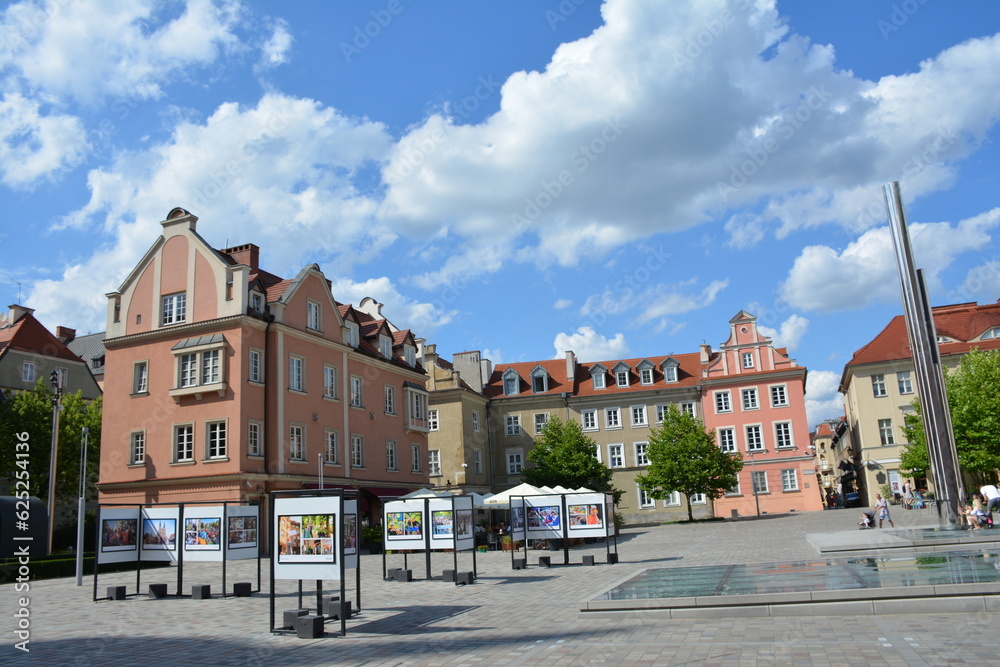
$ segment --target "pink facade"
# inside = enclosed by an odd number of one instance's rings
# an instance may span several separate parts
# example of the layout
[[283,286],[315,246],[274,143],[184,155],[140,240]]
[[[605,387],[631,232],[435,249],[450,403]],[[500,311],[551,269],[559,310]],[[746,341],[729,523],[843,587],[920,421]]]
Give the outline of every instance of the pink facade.
[[304,268],[294,280],[284,280],[257,267],[258,250],[252,245],[216,251],[195,232],[197,218],[176,208],[163,223],[163,233],[118,291],[109,295],[104,418],[99,489],[102,503],[262,501],[271,490],[315,488],[322,473],[325,488],[358,488],[363,509],[375,513],[380,499],[428,485],[427,466],[425,373],[415,361],[413,336],[370,314],[336,302],[325,277],[315,264]]
[[[742,453],[744,466],[737,489],[715,501],[716,516],[752,516],[761,513],[822,510],[810,440],[805,404],[806,369],[796,364],[783,349],[772,347],[770,339],[759,333],[754,316],[742,311],[730,321],[730,337],[715,353],[703,345],[702,400],[706,429],[715,429],[719,446],[725,450]],[[757,494],[754,493],[754,476],[757,480]]]

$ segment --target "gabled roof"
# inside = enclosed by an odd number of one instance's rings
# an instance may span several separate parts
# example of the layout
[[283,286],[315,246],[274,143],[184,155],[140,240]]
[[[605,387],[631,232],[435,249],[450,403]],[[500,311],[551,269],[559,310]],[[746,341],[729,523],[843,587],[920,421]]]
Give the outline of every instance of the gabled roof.
[[61,341],[44,327],[30,312],[26,312],[17,321],[0,329],[0,354],[4,353],[9,350],[14,350],[31,353],[40,356],[79,362],[85,361],[73,352]]
[[[975,339],[990,328],[1000,325],[1000,302],[980,306],[973,302],[932,308],[935,325],[938,333],[955,341],[938,345],[941,356],[968,353],[972,348],[989,349],[1000,349],[1000,340],[995,339],[980,341]],[[845,365],[845,374],[848,367],[866,364],[911,359],[912,355],[904,317],[900,314],[891,320],[887,326],[868,343],[854,353],[851,360]]]
[[87,362],[92,373],[96,375],[100,375],[104,373],[104,361],[106,354],[103,342],[107,332],[98,333],[75,337],[66,344],[71,351]]

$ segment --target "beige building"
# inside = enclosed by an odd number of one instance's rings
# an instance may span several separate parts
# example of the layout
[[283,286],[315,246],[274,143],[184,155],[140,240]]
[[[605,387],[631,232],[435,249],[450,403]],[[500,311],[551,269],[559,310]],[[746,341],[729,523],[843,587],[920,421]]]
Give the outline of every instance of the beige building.
[[[900,469],[900,454],[906,442],[903,436],[904,415],[913,411],[917,385],[904,317],[896,316],[875,338],[855,353],[843,370],[840,390],[845,396],[846,417],[851,440],[854,444],[856,459],[861,468],[857,482],[862,504],[872,505],[885,484],[889,486],[892,493],[901,493],[901,485],[908,479]],[[964,355],[974,348],[985,349],[1000,349],[1000,302],[981,306],[973,302],[932,308],[938,336],[938,346],[943,366],[956,368]],[[918,489],[933,489],[933,480],[911,479]]]

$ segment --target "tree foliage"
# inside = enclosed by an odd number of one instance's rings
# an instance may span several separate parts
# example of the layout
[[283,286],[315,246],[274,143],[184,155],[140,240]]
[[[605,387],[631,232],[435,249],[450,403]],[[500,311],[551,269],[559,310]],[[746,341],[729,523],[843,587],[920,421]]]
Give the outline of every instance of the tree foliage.
[[743,463],[740,454],[723,452],[717,445],[714,431],[706,431],[702,422],[671,404],[664,414],[661,426],[651,430],[647,451],[647,456],[650,462],[646,474],[637,476],[638,484],[655,499],[665,499],[674,491],[684,494],[688,500],[688,519],[694,520],[690,500],[694,494],[703,494],[713,500],[722,496],[727,490],[736,486]]
[[[37,496],[47,503],[52,437],[53,391],[43,380],[39,380],[34,390],[12,394],[8,393],[0,404],[0,479],[10,480],[12,487],[18,471],[28,470],[29,495]],[[81,392],[62,396],[59,429],[56,492],[57,506],[66,507],[78,498],[82,427],[88,427],[88,479],[91,484],[95,481],[99,467],[102,402],[101,397],[89,402],[82,398]],[[27,433],[28,457],[17,457],[18,434]]]
[[523,481],[536,486],[561,486],[573,489],[584,487],[594,491],[614,493],[617,502],[620,492],[616,491],[611,483],[612,471],[599,461],[596,456],[597,444],[584,434],[579,423],[572,420],[564,422],[554,417],[548,420],[527,457],[532,466],[523,469]]
[[[985,351],[974,349],[964,356],[956,369],[944,372],[949,407],[960,467],[964,471],[978,476],[981,481],[991,478],[1000,467],[1000,350]],[[930,467],[919,401],[915,401],[916,415],[906,415],[903,432],[908,442],[901,453],[901,467],[912,474],[923,474]]]

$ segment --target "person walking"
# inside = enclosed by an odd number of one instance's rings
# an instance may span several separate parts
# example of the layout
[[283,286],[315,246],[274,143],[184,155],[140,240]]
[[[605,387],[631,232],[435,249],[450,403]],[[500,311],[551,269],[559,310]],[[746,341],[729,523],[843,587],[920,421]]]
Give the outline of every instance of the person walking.
[[879,528],[881,528],[883,520],[889,521],[890,526],[894,528],[894,524],[890,517],[887,500],[879,494],[876,494],[876,499],[877,501],[873,509],[878,518]]
[[988,484],[980,487],[980,492],[986,503],[986,511],[991,514],[996,509],[1000,509],[1000,491],[994,484]]

